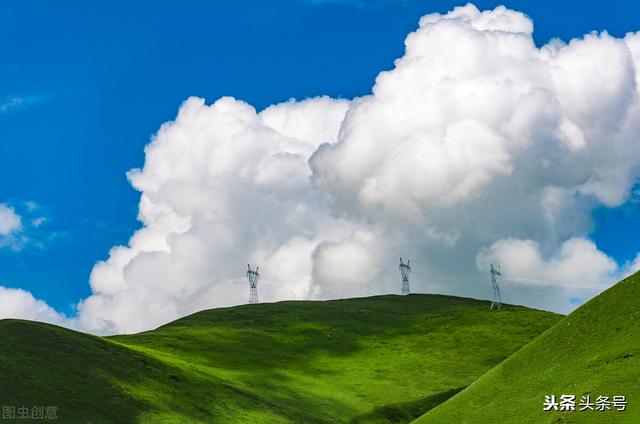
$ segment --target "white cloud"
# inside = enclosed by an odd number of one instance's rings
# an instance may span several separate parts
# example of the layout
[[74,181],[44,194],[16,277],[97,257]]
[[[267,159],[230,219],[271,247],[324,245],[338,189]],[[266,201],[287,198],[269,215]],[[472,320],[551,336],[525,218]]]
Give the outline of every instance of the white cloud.
[[16,213],[14,208],[6,204],[0,203],[0,248],[4,247],[8,247],[14,250],[18,250],[25,244],[25,239],[21,234],[23,228],[21,216]]
[[621,278],[625,278],[635,273],[640,271],[640,253],[638,253],[634,259],[626,263],[625,263],[620,272],[620,274]]
[[29,247],[43,248],[63,235],[62,232],[42,232],[41,228],[49,219],[45,216],[33,214],[40,208],[34,201],[28,201],[18,205],[17,211],[12,205],[0,203],[0,248],[5,247],[17,252]]
[[313,254],[313,267],[311,289],[313,294],[321,298],[347,297],[354,293],[360,294],[367,293],[367,284],[375,279],[380,273],[379,265],[380,259],[378,241],[373,233],[366,232],[355,233],[352,237],[333,242],[325,241],[317,246]]
[[43,224],[47,222],[47,218],[45,217],[39,217],[31,219],[30,224],[31,222],[31,227],[36,228],[38,228],[42,226]]
[[29,201],[24,202],[24,205],[28,211],[32,212],[37,210],[40,209],[40,205],[34,201],[33,200],[29,200]]
[[22,226],[21,217],[17,214],[13,208],[5,204],[0,204],[0,236],[8,236],[12,234],[21,230]]
[[[175,122],[164,125],[146,150],[145,169],[132,171],[129,175],[132,184],[142,192],[139,217],[145,226],[134,235],[127,247],[114,247],[108,261],[98,264],[90,275],[93,295],[79,305],[80,319],[85,327],[97,331],[135,331],[165,322],[201,308],[224,304],[244,303],[247,291],[244,273],[247,262],[259,263],[264,271],[260,291],[260,299],[306,298],[311,294],[312,254],[321,242],[347,239],[359,227],[345,220],[332,216],[324,194],[310,189],[311,171],[306,161],[321,143],[335,140],[348,105],[348,101],[318,98],[300,102],[288,102],[268,108],[259,115],[249,104],[230,98],[223,98],[207,107],[202,99],[191,98],[183,104]],[[211,295],[226,289],[224,298]]]
[[141,192],[138,217],[143,224],[126,246],[113,247],[107,260],[96,265],[91,274],[92,295],[79,304],[78,326],[93,332],[131,332],[150,328],[199,309],[245,302],[249,291],[244,276],[246,264],[260,265],[263,278],[258,286],[261,300],[337,297],[379,293],[399,289],[398,256],[411,258],[413,290],[483,297],[491,295],[483,266],[487,260],[499,261],[506,275],[528,279],[535,284],[511,286],[505,281],[505,301],[567,312],[635,265],[618,265],[586,238],[592,227],[591,211],[598,206],[616,207],[627,201],[640,169],[640,106],[637,87],[640,80],[640,34],[630,34],[622,40],[596,32],[566,44],[556,41],[538,49],[532,39],[533,24],[527,16],[502,7],[482,12],[469,4],[444,15],[434,14],[423,17],[417,30],[407,36],[405,54],[395,62],[394,69],[379,74],[371,95],[347,101],[324,97],[275,105],[259,113],[250,105],[232,98],[222,98],[210,105],[195,97],[184,102],[175,121],[164,124],[146,149],[145,168],[128,173],[132,185]]
[[[420,289],[486,297],[486,284],[448,277],[474,273],[473,262],[479,251],[502,239],[531,239],[542,258],[552,257],[553,252],[561,252],[553,273],[545,276],[548,282],[562,286],[561,299],[573,299],[577,292],[564,292],[570,277],[587,285],[597,281],[600,287],[611,283],[611,275],[621,274],[614,263],[594,246],[591,257],[584,252],[570,256],[578,237],[586,237],[592,227],[591,209],[599,205],[615,207],[627,201],[631,189],[638,178],[640,151],[637,137],[640,121],[637,84],[640,73],[640,37],[636,33],[619,40],[604,33],[593,33],[565,44],[556,41],[537,49],[531,36],[533,25],[525,15],[501,7],[482,13],[470,4],[446,15],[434,14],[421,18],[419,29],[407,37],[405,55],[396,61],[394,70],[379,74],[372,95],[354,100],[343,123],[338,142],[323,146],[311,158],[315,186],[329,193],[336,208],[353,219],[377,222],[403,240],[394,246],[409,252],[423,272],[414,282]],[[518,293],[509,300],[563,311],[567,308],[547,292]],[[575,273],[577,263],[598,258],[597,266],[584,266],[581,275]],[[603,266],[616,268],[603,273]]]
[[591,34],[562,46],[536,47],[531,36],[532,23],[521,14],[501,8],[488,12],[480,12],[471,5],[445,15],[430,15],[423,18],[419,29],[407,37],[405,55],[396,61],[395,69],[379,74],[372,95],[355,101],[350,109],[338,142],[317,152],[312,159],[315,181],[334,196],[344,209],[369,215],[396,215],[417,221],[430,219],[440,211],[492,196],[499,189],[515,189],[514,180],[526,184],[527,192],[512,192],[513,197],[528,197],[552,188],[568,189],[580,195],[592,195],[601,203],[614,207],[624,202],[632,184],[640,155],[635,136],[638,123],[638,106],[634,62],[627,42],[605,34]]
[[[591,241],[583,238],[576,237],[565,241],[555,250],[546,255],[541,250],[539,243],[533,240],[525,240],[510,238],[499,240],[489,247],[482,250],[476,258],[477,267],[486,272],[489,268],[489,264],[501,264],[503,271],[502,286],[514,294],[525,289],[542,288],[547,296],[555,296],[551,299],[531,299],[535,306],[548,307],[553,304],[553,309],[562,312],[570,312],[575,306],[575,299],[582,301],[605,289],[625,276],[625,267],[620,268],[613,259],[597,249],[596,245]],[[558,286],[549,287],[549,281]]]
[[73,327],[74,323],[63,315],[58,313],[43,301],[34,298],[32,294],[27,291],[20,289],[9,288],[0,286],[0,319],[11,318],[15,319],[36,320],[64,326]]

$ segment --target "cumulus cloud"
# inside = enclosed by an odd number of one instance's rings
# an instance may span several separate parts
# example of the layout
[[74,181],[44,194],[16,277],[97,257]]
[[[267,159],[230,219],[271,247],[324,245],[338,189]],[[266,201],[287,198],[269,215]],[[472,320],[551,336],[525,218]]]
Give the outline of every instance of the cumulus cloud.
[[41,300],[35,299],[31,293],[22,289],[8,288],[0,286],[0,304],[1,318],[6,318],[34,320],[70,327],[74,327],[76,323],[57,312]]
[[499,240],[490,247],[481,251],[477,258],[478,268],[488,270],[490,263],[499,263],[513,275],[522,275],[545,282],[552,281],[563,283],[566,287],[589,288],[606,288],[616,276],[618,269],[616,262],[598,249],[592,241],[576,237],[563,242],[557,251],[547,258],[543,257],[538,243],[532,240],[510,239]]
[[226,96],[207,106],[202,98],[190,98],[181,106],[176,119],[163,125],[145,150],[145,167],[129,172],[130,183],[140,192],[139,219],[143,225],[125,246],[114,246],[107,260],[95,265],[90,280],[93,294],[78,305],[77,326],[90,331],[102,333],[142,331],[202,308],[244,303],[247,297],[246,263],[261,265],[260,300],[312,299],[374,294],[399,290],[398,256],[411,258],[413,291],[487,297],[491,294],[485,264],[498,261],[505,274],[504,301],[566,312],[598,292],[638,263],[618,265],[588,239],[594,207],[617,207],[626,202],[638,177],[640,162],[639,130],[640,34],[616,38],[604,32],[588,34],[565,44],[557,40],[538,48],[532,39],[533,23],[526,15],[501,7],[484,12],[469,4],[447,13],[423,16],[417,30],[407,36],[405,52],[391,71],[380,72],[370,95],[348,100],[323,97],[277,104],[259,112],[247,103]]
[[512,296],[518,292],[526,300],[525,292],[538,289],[552,298],[528,296],[530,305],[549,308],[562,312],[569,312],[576,306],[629,274],[634,264],[627,264],[620,268],[613,259],[598,249],[592,241],[577,236],[563,242],[553,251],[545,255],[541,251],[539,243],[535,241],[510,238],[499,240],[489,247],[481,250],[476,258],[477,268],[488,272],[490,264],[500,264],[503,270],[502,282]]
[[[311,279],[314,252],[322,242],[341,242],[361,230],[361,226],[331,214],[325,194],[310,188],[311,172],[307,160],[321,143],[335,141],[349,102],[323,97],[299,102],[292,101],[270,107],[258,114],[252,106],[232,98],[223,98],[208,107],[202,99],[191,98],[183,104],[175,121],[164,125],[147,148],[144,169],[131,171],[129,177],[133,185],[142,192],[139,217],[145,226],[135,234],[127,247],[115,247],[108,260],[95,266],[91,276],[91,286],[94,294],[79,305],[80,319],[87,328],[111,331],[134,331],[158,324],[204,307],[245,302],[246,298],[244,275],[247,261],[261,266],[264,271],[260,289],[260,299],[308,298],[312,290]],[[226,298],[222,299],[218,293],[224,289]]]
[[[618,266],[585,238],[592,226],[591,210],[598,205],[617,206],[624,203],[635,181],[640,160],[635,134],[638,128],[637,76],[638,36],[631,34],[624,39],[593,33],[565,44],[556,41],[537,49],[532,38],[533,24],[526,15],[503,8],[481,12],[469,5],[445,14],[423,16],[418,29],[407,37],[405,54],[397,60],[393,70],[379,74],[371,95],[349,101],[324,98],[275,105],[259,113],[244,102],[226,97],[209,106],[195,97],[184,103],[175,121],[164,125],[146,151],[145,169],[130,172],[132,184],[141,191],[140,218],[144,225],[127,247],[114,247],[109,260],[96,266],[90,278],[94,295],[80,304],[80,316],[87,328],[133,331],[170,320],[197,308],[245,301],[244,262],[260,263],[264,272],[259,291],[263,299],[316,298],[383,292],[396,277],[395,260],[400,254],[413,257],[415,290],[486,296],[486,285],[453,276],[477,273],[479,258],[493,253],[513,275],[555,282],[561,294],[515,293],[514,301],[565,311],[576,285],[606,287]],[[530,262],[510,260],[528,255]]]

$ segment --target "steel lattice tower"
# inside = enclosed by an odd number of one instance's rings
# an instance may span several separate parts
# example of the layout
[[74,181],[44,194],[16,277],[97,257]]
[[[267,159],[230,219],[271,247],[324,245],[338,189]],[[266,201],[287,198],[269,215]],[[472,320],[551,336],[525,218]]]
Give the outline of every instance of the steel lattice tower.
[[491,280],[493,291],[493,301],[492,299],[490,310],[496,309],[501,311],[502,307],[500,289],[498,284],[497,277],[502,275],[500,271],[498,265],[498,269],[494,268],[493,264],[490,264],[490,270]]
[[406,264],[402,262],[404,261],[400,257],[400,263],[399,267],[401,274],[402,279],[402,283],[401,294],[406,295],[410,294],[409,277],[411,272],[410,261],[408,260]]
[[248,264],[248,269],[246,274],[248,278],[250,286],[250,290],[249,301],[250,304],[254,304],[258,303],[258,298],[257,285],[259,278],[260,280],[260,275],[258,271],[260,267],[256,267],[254,272]]

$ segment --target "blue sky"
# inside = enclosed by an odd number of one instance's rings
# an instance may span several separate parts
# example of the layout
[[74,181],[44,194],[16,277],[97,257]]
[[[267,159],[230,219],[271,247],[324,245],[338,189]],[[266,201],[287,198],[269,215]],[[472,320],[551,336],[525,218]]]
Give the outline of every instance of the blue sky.
[[[416,28],[419,17],[429,12],[444,12],[463,3],[447,1],[405,1],[335,1],[131,2],[65,2],[7,1],[0,3],[0,203],[11,204],[24,219],[29,242],[21,249],[0,248],[0,284],[24,288],[62,312],[70,313],[73,304],[90,294],[88,276],[95,261],[107,258],[110,247],[125,243],[139,224],[136,220],[138,196],[125,177],[126,170],[143,165],[143,149],[161,123],[173,118],[181,102],[193,94],[211,100],[229,94],[261,108],[291,98],[300,99],[324,94],[347,98],[367,94],[378,72],[392,67],[394,59],[402,55],[404,36]],[[540,46],[554,36],[566,40],[593,30],[607,30],[616,37],[637,29],[640,7],[629,2],[561,2],[519,1],[475,2],[482,9],[502,4],[530,15],[535,23],[535,40]],[[592,238],[600,248],[621,263],[636,255],[640,210],[636,201],[615,210],[600,209],[594,214],[595,226]],[[47,220],[36,228],[27,223],[42,216]]]

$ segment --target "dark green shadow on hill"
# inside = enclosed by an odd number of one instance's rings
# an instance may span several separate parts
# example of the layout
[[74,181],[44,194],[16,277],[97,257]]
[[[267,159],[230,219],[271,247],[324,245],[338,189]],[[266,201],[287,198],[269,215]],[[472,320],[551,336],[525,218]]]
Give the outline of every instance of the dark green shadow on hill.
[[374,408],[371,412],[358,416],[351,420],[351,424],[402,424],[409,423],[447,400],[464,389],[466,386],[465,386],[442,392],[420,399],[404,402],[386,405]]
[[142,362],[146,361],[145,371],[156,373],[165,368],[161,363],[134,353],[127,349],[96,337],[41,323],[18,320],[1,320],[0,325],[0,373],[2,381],[0,385],[0,403],[4,406],[29,408],[29,416],[33,407],[57,407],[56,415],[59,422],[71,423],[102,422],[135,422],[138,415],[148,409],[150,405],[132,398],[120,387],[112,382],[113,377],[123,381],[142,379],[138,371]]
[[[141,421],[159,423],[224,422],[229,417],[228,406],[231,402],[234,408],[249,410],[256,408],[273,409],[273,405],[246,391],[242,391],[215,378],[175,367],[153,357],[106,339],[43,323],[20,320],[0,320],[0,405],[16,408],[28,407],[30,417],[33,407],[55,407],[56,423],[135,423]],[[284,409],[279,415],[293,422],[304,414]],[[20,422],[41,421],[21,418]],[[303,405],[308,399],[298,399]],[[309,420],[311,424],[321,420]]]
[[[555,322],[554,314],[513,306],[501,315],[489,312],[485,301],[438,295],[416,295],[404,296],[386,295],[366,298],[318,302],[300,301],[287,301],[268,304],[246,305],[202,311],[147,332],[130,335],[115,336],[111,338],[125,345],[146,347],[181,356],[201,365],[241,371],[258,372],[304,366],[316,355],[348,356],[363,350],[362,341],[378,337],[382,345],[394,338],[439,333],[449,326],[466,329],[484,327],[481,343],[491,345],[493,338],[502,336],[493,330],[493,325],[510,326],[508,314],[518,314],[518,320],[528,319],[529,324],[519,324],[518,332],[526,342]],[[491,367],[505,357],[483,359]],[[514,341],[514,349],[521,346],[522,342]],[[513,328],[504,332],[512,338]],[[526,310],[529,316],[519,313]],[[461,340],[456,345],[464,345]]]

